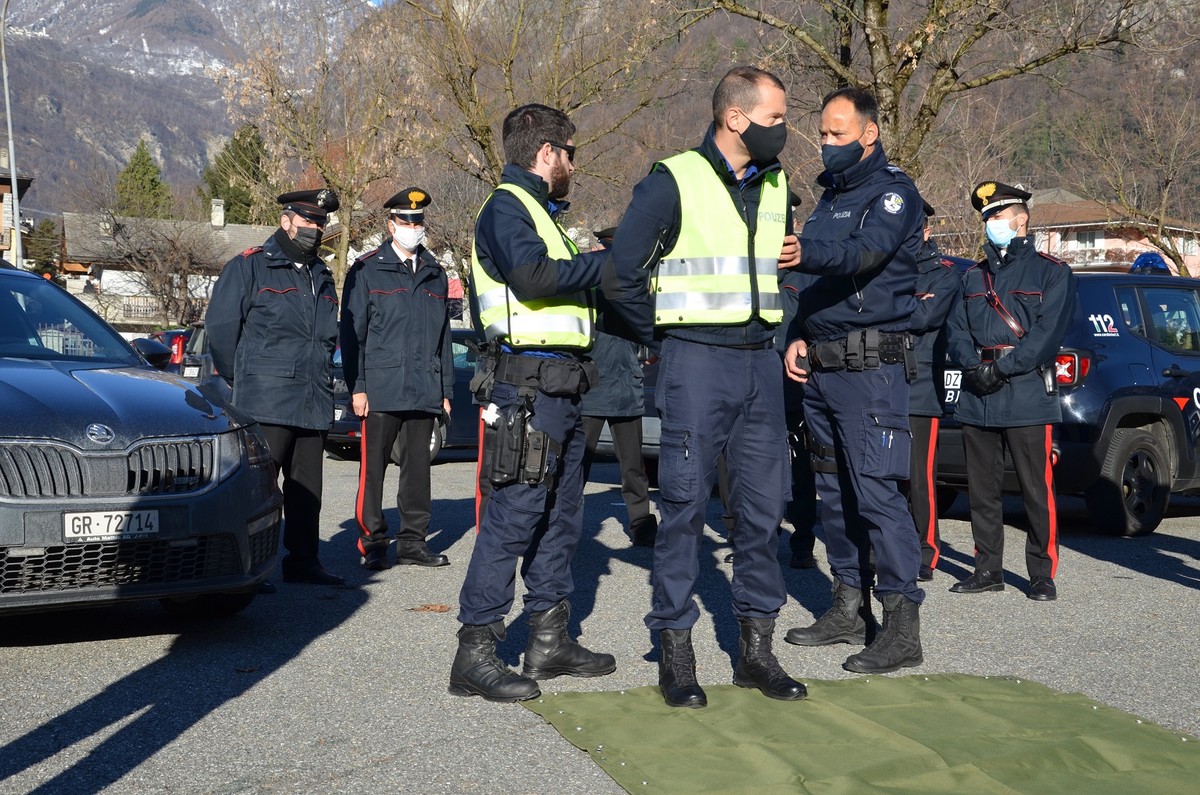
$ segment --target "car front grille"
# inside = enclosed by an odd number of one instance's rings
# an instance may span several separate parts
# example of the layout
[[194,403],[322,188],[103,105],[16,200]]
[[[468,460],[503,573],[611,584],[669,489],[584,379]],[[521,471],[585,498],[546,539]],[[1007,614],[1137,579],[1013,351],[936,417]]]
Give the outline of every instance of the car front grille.
[[235,537],[229,534],[216,534],[183,541],[151,540],[90,543],[47,547],[41,555],[15,554],[0,546],[0,594],[30,593],[77,590],[118,586],[177,583],[242,574],[242,569]]
[[278,550],[278,545],[280,526],[277,522],[275,525],[249,537],[251,557],[251,568],[255,568],[273,558]]
[[30,442],[0,442],[0,496],[32,498],[41,497],[92,497],[137,496],[191,493],[205,488],[213,480],[216,440],[212,437],[144,442],[125,453],[93,453],[80,451],[65,445]]

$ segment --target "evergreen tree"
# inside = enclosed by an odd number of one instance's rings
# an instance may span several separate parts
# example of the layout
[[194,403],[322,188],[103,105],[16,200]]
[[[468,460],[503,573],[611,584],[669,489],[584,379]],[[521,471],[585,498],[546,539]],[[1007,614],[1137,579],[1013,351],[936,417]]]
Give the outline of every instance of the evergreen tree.
[[23,255],[36,263],[32,270],[39,273],[54,272],[60,251],[60,236],[57,224],[53,220],[43,219],[37,223],[33,230],[26,238],[26,247]]
[[264,166],[266,155],[264,144],[258,129],[252,125],[245,125],[239,129],[202,174],[203,186],[198,190],[204,201],[223,198],[226,222],[239,224],[258,223],[274,223],[278,214],[277,207],[269,200],[276,192],[271,185]]
[[172,198],[169,186],[162,179],[161,171],[151,156],[143,139],[138,145],[125,169],[118,175],[116,183],[117,203],[115,214],[135,217],[154,218],[169,218],[172,207]]

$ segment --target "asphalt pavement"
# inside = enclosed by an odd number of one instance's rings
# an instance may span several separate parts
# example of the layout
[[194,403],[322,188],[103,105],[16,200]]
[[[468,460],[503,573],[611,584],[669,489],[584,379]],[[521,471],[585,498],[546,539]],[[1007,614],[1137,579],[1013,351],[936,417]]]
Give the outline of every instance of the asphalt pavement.
[[[457,596],[473,545],[474,460],[450,450],[435,467],[432,548],[451,557],[448,569],[401,567],[370,573],[359,567],[353,511],[358,463],[330,458],[326,462],[322,558],[328,568],[350,580],[348,589],[285,584],[232,619],[184,624],[152,604],[0,618],[0,793],[448,793],[602,794],[623,792],[588,758],[525,708],[447,695],[446,682],[455,647]],[[1092,535],[1080,501],[1064,499],[1058,602],[1038,603],[1026,599],[1020,502],[1010,500],[1006,591],[975,596],[950,594],[947,587],[971,570],[972,543],[962,496],[942,524],[944,556],[921,613],[925,664],[909,673],[954,672],[1027,678],[1063,691],[1079,692],[1179,732],[1200,733],[1200,499],[1177,500],[1165,525],[1146,539],[1120,539]],[[597,463],[587,490],[585,534],[576,559],[573,629],[589,647],[616,654],[619,670],[606,678],[545,681],[546,692],[632,688],[656,683],[655,652],[642,620],[648,605],[652,551],[627,544],[615,464]],[[819,697],[820,681],[853,677],[839,666],[853,647],[799,648],[781,642],[787,627],[807,624],[829,606],[830,579],[818,544],[818,570],[788,569],[786,536],[779,549],[790,597],[777,625],[777,652],[785,667]],[[703,546],[698,594],[702,616],[693,634],[702,684],[728,684],[737,649],[737,628],[730,611],[728,545],[712,528]],[[516,667],[528,633],[518,600],[500,656]],[[709,528],[721,527],[718,502],[711,501]]]

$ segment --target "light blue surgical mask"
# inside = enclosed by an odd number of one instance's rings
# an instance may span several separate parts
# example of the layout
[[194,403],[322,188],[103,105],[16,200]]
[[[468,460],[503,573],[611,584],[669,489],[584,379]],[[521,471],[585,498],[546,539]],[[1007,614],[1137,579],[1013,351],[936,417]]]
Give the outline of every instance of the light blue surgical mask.
[[1009,219],[990,219],[985,223],[986,235],[989,241],[999,248],[1006,248],[1017,235],[1017,231],[1011,228]]

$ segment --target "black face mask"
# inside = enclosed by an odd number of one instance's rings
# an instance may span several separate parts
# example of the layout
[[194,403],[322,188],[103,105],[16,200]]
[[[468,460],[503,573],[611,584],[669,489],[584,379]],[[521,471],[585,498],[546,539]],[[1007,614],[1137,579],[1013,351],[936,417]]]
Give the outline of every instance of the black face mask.
[[740,134],[741,138],[747,149],[752,161],[761,164],[765,164],[775,161],[786,145],[787,131],[786,124],[782,123],[770,126],[763,126],[748,120],[749,124],[748,128]]
[[321,230],[316,228],[296,227],[293,242],[298,249],[307,254],[312,255],[316,253],[319,248],[321,241]]
[[828,144],[822,145],[821,149],[822,161],[827,171],[834,174],[843,172],[861,160],[864,150],[863,146],[856,140],[848,144],[840,146]]

